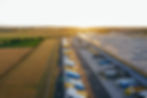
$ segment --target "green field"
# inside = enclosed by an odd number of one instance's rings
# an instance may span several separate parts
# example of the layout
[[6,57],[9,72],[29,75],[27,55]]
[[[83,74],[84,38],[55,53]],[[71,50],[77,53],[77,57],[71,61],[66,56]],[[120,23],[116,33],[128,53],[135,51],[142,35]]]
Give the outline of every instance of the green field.
[[0,48],[11,47],[34,47],[38,45],[43,39],[39,38],[27,38],[23,39],[0,39]]

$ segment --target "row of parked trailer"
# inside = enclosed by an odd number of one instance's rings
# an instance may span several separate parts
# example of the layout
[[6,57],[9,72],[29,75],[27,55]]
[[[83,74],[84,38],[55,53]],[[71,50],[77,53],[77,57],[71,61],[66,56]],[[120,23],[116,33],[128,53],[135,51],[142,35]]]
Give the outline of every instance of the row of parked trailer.
[[63,52],[63,68],[64,72],[63,74],[64,82],[65,94],[65,98],[87,98],[87,94],[85,86],[83,82],[82,77],[79,71],[80,71],[77,66],[75,61],[72,57],[72,55],[73,51],[71,47],[68,39],[64,38],[62,41],[63,50],[62,54]]
[[101,70],[97,73],[102,77],[103,77],[108,81],[114,81],[114,84],[118,87],[122,89],[124,93],[127,97],[128,98],[147,98],[147,88],[134,78],[127,72],[122,69],[114,63],[108,59],[103,55],[99,53],[95,50],[90,48],[89,50],[93,55],[93,59],[97,59],[96,60],[100,69]]

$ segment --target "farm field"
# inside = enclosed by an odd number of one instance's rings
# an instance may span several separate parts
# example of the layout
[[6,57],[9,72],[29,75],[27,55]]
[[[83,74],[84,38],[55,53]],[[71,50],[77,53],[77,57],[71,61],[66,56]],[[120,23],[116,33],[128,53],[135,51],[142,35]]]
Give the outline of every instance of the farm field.
[[7,39],[22,38],[41,38],[39,37],[44,38],[60,38],[66,36],[68,37],[73,36],[77,34],[77,31],[78,33],[80,29],[75,27],[63,28],[65,27],[53,27],[49,28],[47,27],[41,28],[37,27],[39,28],[11,28],[1,29],[0,27],[0,39]]
[[8,47],[12,48],[19,47],[23,48],[24,46],[24,48],[27,47],[34,47],[38,45],[43,39],[41,38],[15,38],[13,39],[0,39],[0,48],[10,48]]
[[0,76],[1,76],[7,73],[9,69],[10,70],[12,68],[21,60],[28,54],[29,54],[30,51],[32,51],[32,48],[0,48]]
[[[45,79],[44,79],[47,73],[46,72],[46,71],[53,70],[48,67],[51,67],[49,66],[56,67],[55,63],[52,62],[56,60],[52,60],[49,62],[48,60],[52,58],[53,54],[51,53],[56,53],[53,51],[57,50],[58,47],[55,46],[58,45],[58,41],[53,39],[52,40],[48,39],[47,39],[40,43],[40,44],[27,59],[22,62],[17,68],[13,69],[10,74],[9,74],[1,80],[0,81],[0,98],[34,98],[40,95],[38,95],[42,90],[41,91],[38,89],[44,89],[46,88],[42,88],[42,83],[44,83]],[[53,77],[56,76],[55,72],[50,74],[51,76],[53,73]],[[57,55],[56,57],[53,59],[57,59]],[[47,69],[48,69],[50,70],[46,70]],[[53,63],[53,66],[52,65]]]

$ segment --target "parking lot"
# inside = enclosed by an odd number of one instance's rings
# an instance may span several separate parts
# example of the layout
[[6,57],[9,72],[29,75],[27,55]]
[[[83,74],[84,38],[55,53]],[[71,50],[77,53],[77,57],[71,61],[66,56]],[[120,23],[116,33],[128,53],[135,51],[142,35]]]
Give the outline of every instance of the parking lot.
[[74,40],[74,44],[76,47],[78,52],[87,64],[88,66],[92,71],[95,75],[96,76],[95,78],[99,79],[99,81],[106,90],[111,97],[112,98],[146,98],[144,97],[138,97],[132,93],[136,92],[135,93],[140,91],[144,91],[147,89],[138,82],[135,78],[131,77],[131,75],[127,72],[124,70],[120,68],[113,62],[103,56],[100,52],[89,46],[84,43],[81,44],[77,39]]

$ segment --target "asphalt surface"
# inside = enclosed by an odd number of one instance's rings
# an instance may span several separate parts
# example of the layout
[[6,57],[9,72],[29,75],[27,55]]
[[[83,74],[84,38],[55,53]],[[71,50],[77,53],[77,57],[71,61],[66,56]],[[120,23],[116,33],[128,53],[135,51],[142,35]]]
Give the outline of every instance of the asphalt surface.
[[59,62],[58,66],[59,64],[60,72],[58,78],[57,78],[55,91],[54,98],[64,98],[64,85],[63,81],[64,83],[63,78],[63,62],[62,57],[63,55],[62,50],[62,46],[61,44],[59,51],[60,57]]
[[64,91],[63,80],[63,76],[64,75],[60,74],[57,81],[56,86],[56,88],[54,98],[64,98]]
[[111,98],[109,94],[102,84],[99,79],[95,74],[88,63],[87,64],[87,60],[86,62],[85,60],[82,56],[80,52],[78,51],[80,48],[76,43],[74,40],[73,42],[72,45],[73,43],[73,48],[74,48],[82,64],[84,69],[85,69],[86,74],[88,79],[93,93],[95,98]]
[[102,60],[106,60],[108,59],[104,57],[100,58],[97,58],[93,56],[93,55],[89,49],[80,49],[80,53],[81,53],[83,57],[86,61],[91,69],[95,74],[98,79],[99,77],[99,79],[102,84],[106,89],[109,93],[111,97],[112,98],[127,98],[124,93],[124,90],[117,85],[115,80],[117,79],[112,79],[108,78],[101,74],[99,73],[102,73],[104,70],[114,68],[115,64],[113,64],[113,62],[103,65],[102,65],[98,62],[104,61]]

